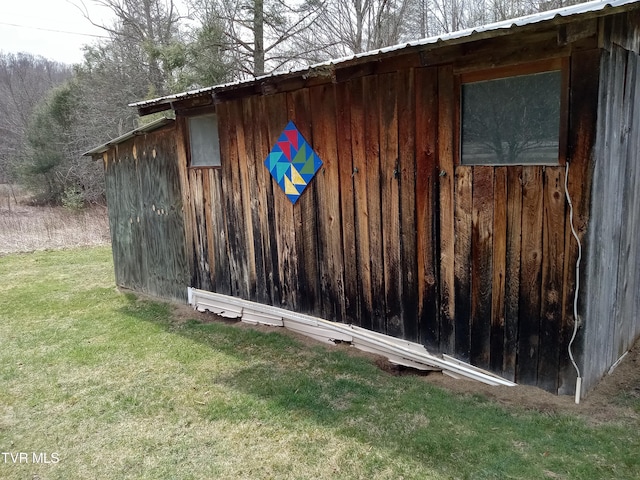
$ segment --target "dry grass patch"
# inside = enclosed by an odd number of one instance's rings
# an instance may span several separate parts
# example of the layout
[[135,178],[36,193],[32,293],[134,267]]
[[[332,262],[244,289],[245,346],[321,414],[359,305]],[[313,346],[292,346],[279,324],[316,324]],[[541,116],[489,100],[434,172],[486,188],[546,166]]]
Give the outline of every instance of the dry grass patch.
[[109,225],[106,207],[94,207],[77,211],[66,209],[62,207],[36,207],[27,205],[24,193],[19,190],[15,191],[15,198],[7,185],[0,185],[0,255],[11,253],[53,249],[69,248],[80,246],[93,246],[104,245],[110,243]]

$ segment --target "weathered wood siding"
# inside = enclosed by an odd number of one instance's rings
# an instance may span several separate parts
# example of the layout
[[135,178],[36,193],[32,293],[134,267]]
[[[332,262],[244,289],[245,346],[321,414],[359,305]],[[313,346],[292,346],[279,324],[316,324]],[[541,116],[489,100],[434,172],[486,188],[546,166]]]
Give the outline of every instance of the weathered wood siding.
[[106,188],[116,281],[119,286],[153,295],[182,301],[186,301],[186,287],[189,282],[187,258],[185,254],[185,243],[181,193],[176,152],[176,139],[173,128],[166,128],[144,135],[138,136],[114,147],[104,154]]
[[633,344],[640,334],[640,60],[640,17],[636,15],[629,18],[623,17],[608,22],[605,32],[605,50],[602,57],[598,116],[597,145],[594,156],[595,168],[593,182],[589,241],[590,249],[587,259],[586,284],[584,296],[584,367],[585,389],[589,389]]
[[[564,193],[565,166],[462,167],[457,159],[457,104],[456,75],[473,65],[484,69],[482,54],[470,54],[472,61],[462,64],[459,50],[449,51],[450,60],[423,67],[413,57],[379,64],[377,72],[349,72],[332,83],[321,79],[274,94],[225,99],[216,106],[221,131],[222,169],[188,168],[185,152],[179,165],[186,189],[188,250],[193,252],[193,286],[313,314],[426,344],[431,350],[450,353],[516,381],[566,393],[573,391],[575,375],[567,366],[574,284],[574,264],[578,252],[568,231],[568,214]],[[569,47],[517,49],[517,39],[506,41],[504,62],[537,60],[547,55],[567,58],[574,72],[568,109],[570,185],[582,236],[588,219],[589,167],[597,98],[599,53],[594,37],[573,55]],[[292,119],[325,163],[295,206],[291,204],[262,163],[287,122]],[[496,46],[493,40],[478,45],[479,52]],[[544,34],[535,40],[543,47],[551,43]]]
[[[107,155],[105,163],[118,284],[164,297],[183,298],[187,285],[353,324],[424,344],[433,351],[450,353],[516,381],[571,395],[576,377],[567,350],[574,326],[573,309],[578,249],[570,229],[565,192],[565,166],[462,166],[458,160],[459,76],[501,65],[523,65],[537,60],[562,59],[567,69],[566,161],[571,165],[567,184],[574,208],[574,222],[584,247],[580,311],[584,322],[573,348],[588,389],[639,334],[640,244],[639,142],[640,124],[637,14],[587,20],[571,27],[535,26],[516,34],[420,51],[410,50],[377,60],[338,68],[329,76],[287,77],[265,85],[218,92],[216,106],[177,109],[176,127],[125,142]],[[325,163],[299,200],[292,206],[262,163],[289,119],[294,122]],[[218,116],[222,162],[221,168],[189,168],[187,117],[215,109]]]

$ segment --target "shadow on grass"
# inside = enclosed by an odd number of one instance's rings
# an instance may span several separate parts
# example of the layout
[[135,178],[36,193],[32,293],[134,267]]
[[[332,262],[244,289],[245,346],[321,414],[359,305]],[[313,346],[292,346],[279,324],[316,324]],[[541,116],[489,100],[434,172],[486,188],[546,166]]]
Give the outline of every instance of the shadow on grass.
[[[161,303],[137,300],[134,295],[128,295],[129,303],[121,313],[161,326],[167,330],[238,360],[238,366],[230,374],[212,379],[213,383],[245,394],[256,400],[251,402],[214,400],[205,406],[202,415],[211,420],[273,422],[292,428],[295,423],[305,422],[328,428],[338,434],[385,452],[402,463],[434,471],[445,477],[468,478],[543,478],[555,474],[559,478],[634,478],[640,469],[637,453],[638,437],[634,436],[621,447],[618,436],[605,428],[597,429],[586,426],[583,421],[569,416],[513,413],[500,408],[479,397],[458,397],[413,377],[395,377],[381,371],[371,362],[328,347],[309,347],[279,332],[264,333],[251,328],[239,328],[222,321],[204,322],[192,320],[179,324],[172,321],[172,307]],[[362,467],[372,472],[384,466],[372,461]]]

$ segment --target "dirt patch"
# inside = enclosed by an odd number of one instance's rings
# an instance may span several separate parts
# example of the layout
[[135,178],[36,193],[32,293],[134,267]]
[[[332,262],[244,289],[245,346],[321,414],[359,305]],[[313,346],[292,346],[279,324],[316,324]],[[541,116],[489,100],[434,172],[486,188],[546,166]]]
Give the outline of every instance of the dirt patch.
[[422,372],[390,363],[386,358],[360,351],[344,343],[333,346],[282,328],[265,326],[255,326],[245,323],[222,318],[210,313],[194,311],[190,306],[176,306],[175,318],[179,323],[192,318],[204,322],[222,322],[235,325],[239,328],[251,328],[266,332],[276,331],[294,338],[303,344],[312,347],[320,345],[340,349],[354,356],[367,359],[389,374],[420,376],[425,381],[460,395],[476,396],[480,395],[498,404],[511,408],[551,414],[568,414],[581,416],[591,423],[602,423],[636,421],[640,421],[640,341],[633,347],[611,374],[606,375],[592,391],[576,405],[573,396],[552,394],[536,387],[518,385],[514,387],[492,386],[469,380],[455,379],[439,372]]

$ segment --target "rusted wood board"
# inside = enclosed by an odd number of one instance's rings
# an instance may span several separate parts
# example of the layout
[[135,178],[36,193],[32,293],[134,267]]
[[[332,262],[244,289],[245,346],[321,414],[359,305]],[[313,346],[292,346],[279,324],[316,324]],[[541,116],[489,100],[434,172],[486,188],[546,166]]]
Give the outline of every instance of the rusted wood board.
[[369,246],[371,262],[371,287],[372,309],[370,321],[371,329],[384,334],[386,325],[385,312],[386,312],[385,301],[383,258],[382,223],[380,182],[381,170],[380,158],[379,107],[378,101],[370,101],[379,97],[378,77],[372,76],[363,78],[363,90],[365,113],[365,143],[366,165],[362,172],[366,180],[369,239]]
[[473,167],[467,166],[460,166],[456,168],[455,181],[455,208],[454,212],[455,234],[455,258],[454,273],[456,321],[455,330],[455,354],[468,362],[471,357],[471,333],[472,297],[471,293],[472,279],[473,212]]
[[493,207],[493,254],[491,300],[491,316],[490,365],[491,370],[497,373],[503,374],[505,357],[504,353],[505,347],[505,291],[507,279],[506,275],[507,265],[507,219],[508,191],[507,174],[509,167],[495,167],[494,172]]
[[517,374],[518,383],[534,384],[537,380],[537,370],[540,340],[540,312],[543,214],[543,186],[542,167],[536,166],[525,166],[522,175],[523,186],[521,272],[519,302],[519,320],[520,324],[518,345]]
[[398,83],[397,74],[392,73],[379,76],[379,94],[378,99],[380,115],[379,119],[380,151],[380,179],[382,210],[381,218],[384,278],[385,310],[386,328],[384,332],[392,336],[402,338],[404,334],[401,314],[400,251],[400,205],[399,190],[400,171],[398,151]]
[[340,210],[339,171],[336,132],[336,104],[334,86],[329,84],[310,88],[310,95],[313,136],[313,147],[323,162],[323,165],[313,180],[316,184],[318,203],[318,255],[323,260],[319,263],[321,295],[324,317],[339,322],[344,321],[345,316],[344,281],[344,260],[342,248],[341,212]]
[[471,363],[482,368],[489,368],[490,364],[491,329],[493,266],[493,228],[494,176],[493,167],[481,166],[476,166],[473,171],[472,241],[471,258],[471,302],[470,355]]
[[420,342],[439,350],[439,307],[438,298],[439,268],[438,217],[437,213],[438,197],[438,105],[438,70],[434,68],[421,68],[415,70],[415,96],[416,134],[415,138],[416,172],[415,186],[416,190],[416,250],[417,270],[419,338]]
[[455,265],[454,188],[455,177],[454,166],[454,133],[455,115],[454,110],[453,71],[450,66],[439,67],[438,78],[438,143],[439,175],[439,203],[440,207],[439,218],[440,242],[440,346],[442,351],[450,353],[456,351],[455,342]]
[[343,245],[344,265],[345,322],[350,324],[359,323],[359,305],[358,278],[359,272],[357,260],[354,197],[353,164],[351,128],[351,91],[347,83],[340,83],[335,85],[336,103],[336,126],[339,178],[341,225]]
[[371,259],[369,233],[369,217],[367,187],[367,169],[368,163],[367,158],[365,128],[365,99],[362,79],[355,79],[347,83],[350,90],[350,122],[352,162],[353,168],[352,175],[354,199],[354,232],[356,239],[356,252],[358,271],[358,306],[359,316],[356,324],[368,328],[372,328],[373,303],[372,292]]

